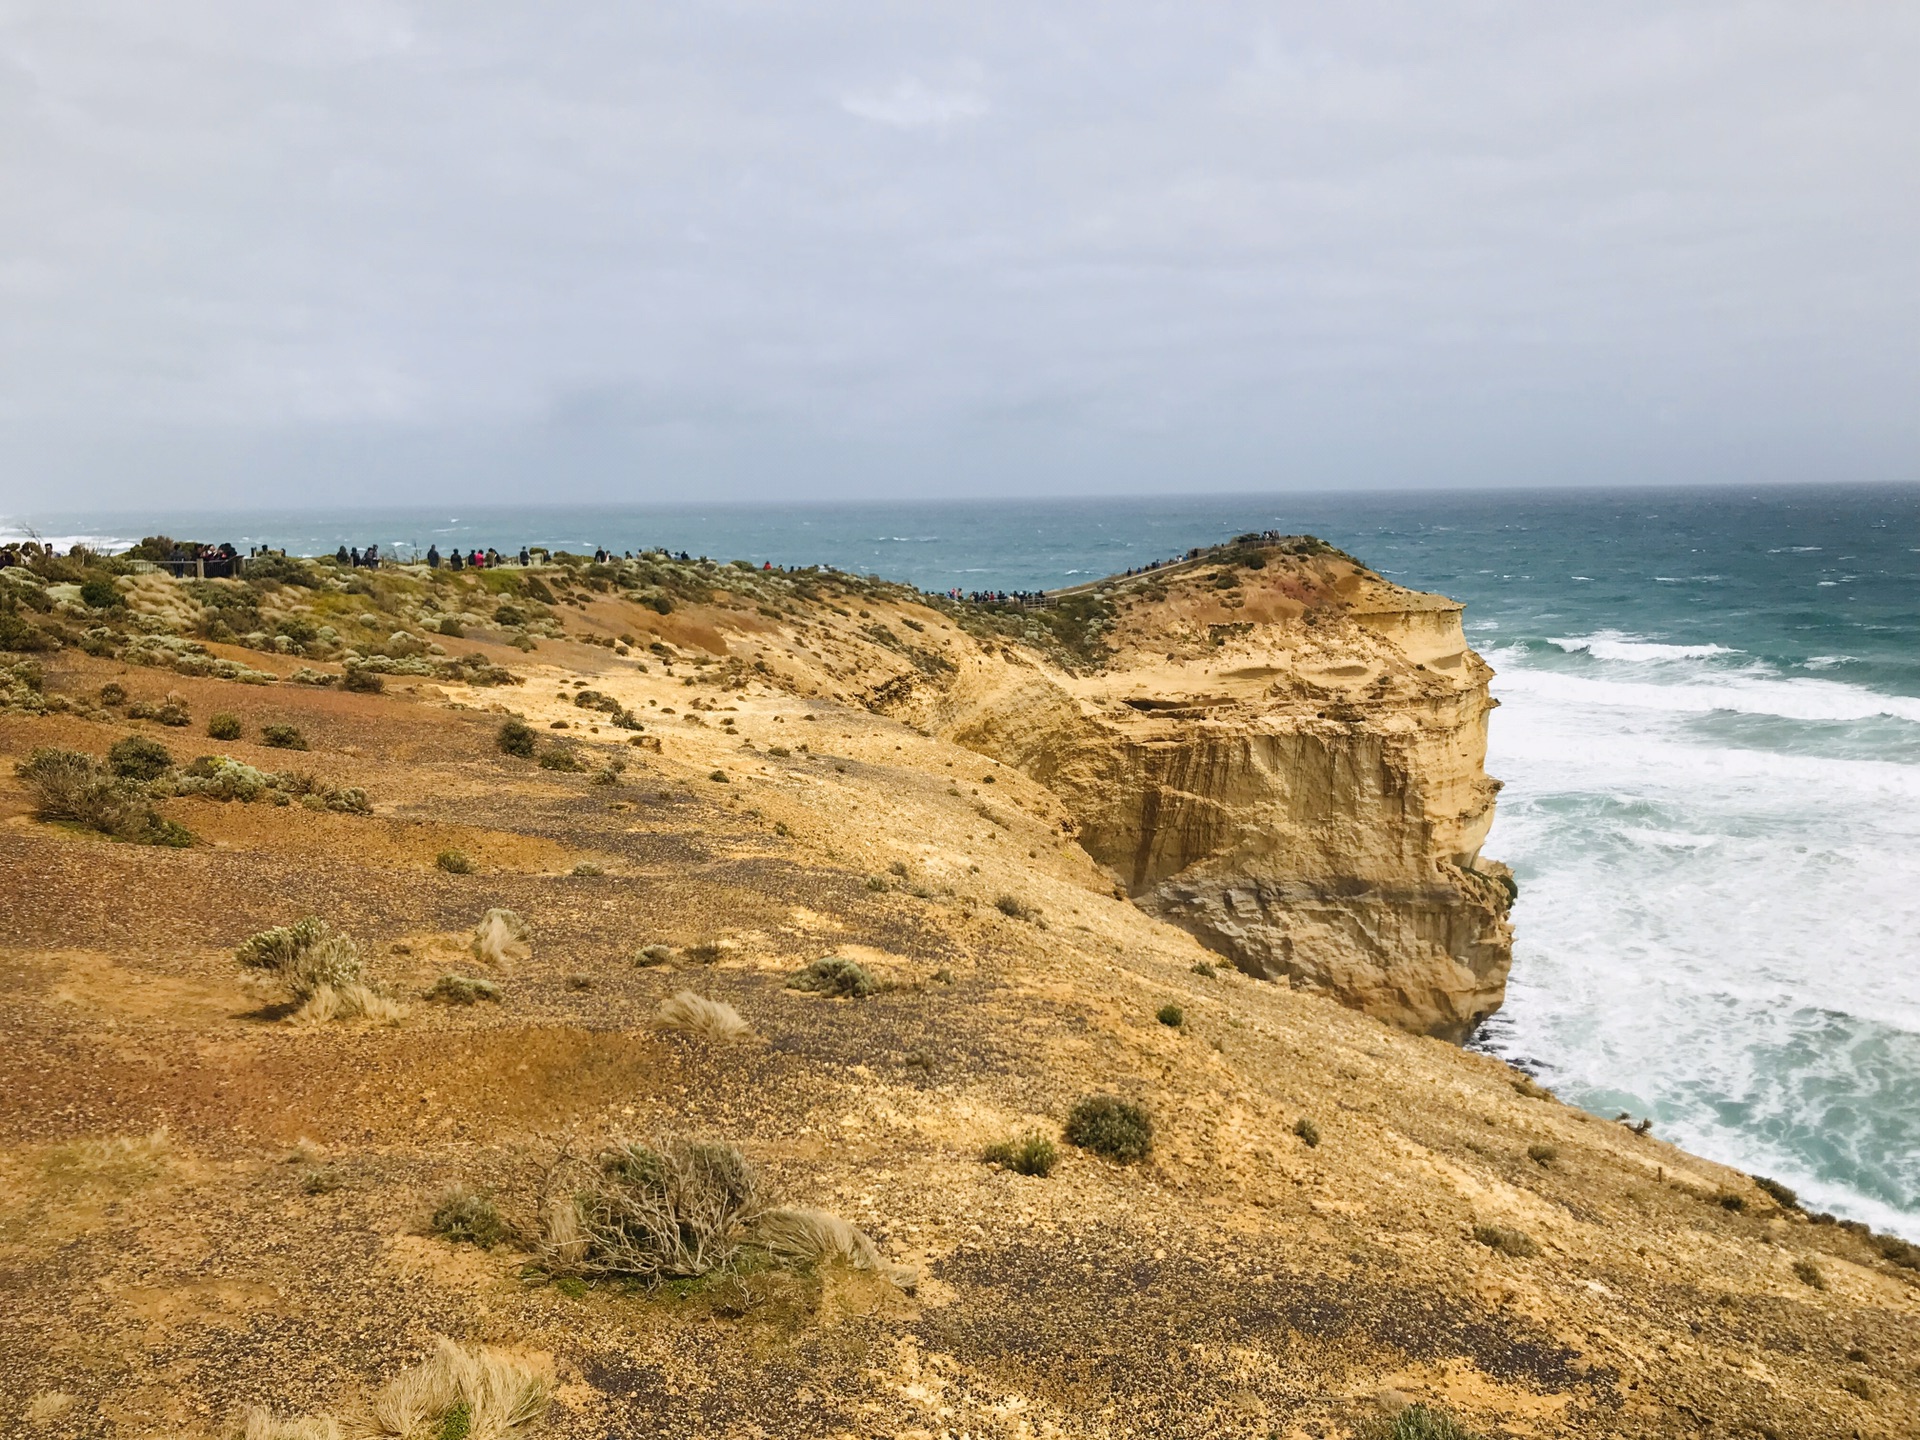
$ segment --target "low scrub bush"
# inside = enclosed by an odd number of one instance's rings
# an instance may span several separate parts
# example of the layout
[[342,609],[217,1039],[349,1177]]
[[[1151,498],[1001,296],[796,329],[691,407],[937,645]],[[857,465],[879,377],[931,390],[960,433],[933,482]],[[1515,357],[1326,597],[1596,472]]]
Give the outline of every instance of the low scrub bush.
[[334,931],[325,921],[312,917],[254,934],[237,949],[236,960],[243,968],[281,987],[298,1007],[292,1018],[298,1022],[318,1023],[333,1019],[364,1018],[397,1021],[405,1011],[366,982],[358,947],[350,937]]
[[1319,1145],[1321,1138],[1320,1132],[1315,1122],[1308,1117],[1299,1117],[1293,1128],[1293,1134],[1311,1149]]
[[84,752],[42,746],[14,767],[35,797],[37,811],[43,819],[74,822],[122,841],[182,848],[194,844],[193,835],[183,827],[158,815],[151,805],[147,789],[139,782],[112,774],[97,758]]
[[1476,1241],[1503,1254],[1521,1258],[1529,1258],[1539,1255],[1539,1248],[1532,1238],[1520,1230],[1496,1225],[1477,1224],[1473,1228],[1473,1236]]
[[239,717],[231,712],[218,712],[209,719],[206,732],[209,738],[224,741],[231,741],[240,739],[243,733],[243,726]]
[[748,1240],[750,1229],[769,1207],[760,1174],[734,1146],[674,1138],[656,1148],[633,1142],[614,1144],[589,1157],[563,1152],[548,1172],[543,1186],[541,1260],[550,1274],[565,1276],[621,1276],[648,1282],[705,1275],[730,1263]]
[[437,868],[446,873],[458,875],[469,875],[475,873],[476,867],[472,859],[461,850],[450,848],[441,851],[437,854],[435,862]]
[[1550,1144],[1537,1143],[1529,1145],[1526,1152],[1529,1159],[1543,1168],[1551,1166],[1558,1157],[1557,1147]]
[[1792,1268],[1796,1277],[1812,1288],[1824,1290],[1828,1287],[1823,1273],[1811,1259],[1801,1258],[1794,1262]]
[[735,1044],[749,1037],[752,1030],[731,1005],[699,996],[688,990],[681,990],[662,1002],[656,1012],[656,1022],[661,1029],[692,1035],[719,1044]]
[[152,720],[167,726],[177,728],[191,724],[191,715],[184,698],[176,692],[169,692],[160,702],[136,701],[127,706],[128,718]]
[[1058,1163],[1058,1150],[1053,1141],[1036,1130],[1008,1140],[989,1145],[982,1152],[982,1160],[1021,1175],[1043,1177],[1049,1175]]
[[514,910],[496,907],[486,911],[472,933],[469,949],[476,959],[494,966],[525,960],[531,956],[530,930],[526,923]]
[[1032,921],[1039,912],[1019,898],[1010,894],[1002,894],[993,901],[994,907],[1009,918],[1025,921]]
[[99,700],[102,706],[120,706],[125,704],[128,698],[128,693],[124,687],[117,682],[110,681],[101,686],[99,692]]
[[1136,1163],[1147,1158],[1152,1151],[1153,1133],[1151,1119],[1142,1107],[1114,1096],[1097,1095],[1084,1097],[1072,1108],[1063,1135],[1071,1144],[1122,1164]]
[[1477,1440],[1475,1434],[1458,1424],[1446,1410],[1415,1402],[1384,1419],[1362,1428],[1363,1440]]
[[275,723],[262,726],[261,742],[271,748],[305,751],[311,747],[302,732],[295,726],[283,723]]
[[673,958],[673,951],[670,946],[655,943],[640,947],[631,958],[634,965],[645,968],[670,964]]
[[1184,1013],[1180,1005],[1169,1003],[1160,1007],[1155,1016],[1162,1025],[1175,1028],[1182,1026],[1184,1022]]
[[385,678],[376,671],[360,666],[349,664],[344,668],[341,682],[343,690],[359,693],[381,693],[385,689]]
[[142,735],[129,735],[113,744],[108,751],[108,765],[115,776],[139,782],[152,781],[170,769],[174,762],[171,753],[160,743]]
[[587,765],[573,749],[562,745],[554,745],[540,752],[537,761],[540,767],[547,770],[568,773],[578,773],[587,770]]
[[449,973],[441,977],[426,993],[425,997],[428,1001],[455,1005],[470,1006],[480,1002],[499,1003],[502,997],[499,987],[492,981]]
[[836,956],[826,956],[813,961],[807,967],[788,978],[786,988],[844,998],[860,998],[873,994],[879,987],[878,981],[865,967],[852,960]]
[[502,723],[496,733],[497,749],[506,754],[523,758],[533,758],[537,749],[537,732],[519,718],[510,718]]
[[471,1243],[483,1249],[490,1249],[512,1238],[512,1231],[490,1197],[457,1185],[443,1194],[437,1202],[429,1221],[433,1233],[454,1244]]
[[1207,978],[1214,978],[1219,972],[1212,963],[1205,961],[1198,961],[1191,968],[1191,973]]
[[1791,1210],[1800,1210],[1801,1206],[1795,1191],[1782,1183],[1768,1177],[1752,1176],[1754,1185],[1783,1208]]

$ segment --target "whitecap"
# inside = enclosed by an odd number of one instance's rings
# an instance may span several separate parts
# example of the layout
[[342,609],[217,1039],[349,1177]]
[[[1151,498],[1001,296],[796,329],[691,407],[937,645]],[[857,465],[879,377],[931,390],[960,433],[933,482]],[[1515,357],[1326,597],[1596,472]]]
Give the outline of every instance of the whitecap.
[[1805,668],[1819,670],[1829,669],[1844,664],[1853,662],[1854,657],[1843,655],[1823,655],[1809,657],[1801,663]]
[[1694,679],[1665,684],[1642,681],[1613,680],[1517,666],[1504,670],[1493,684],[1497,696],[1528,696],[1560,704],[1634,709],[1675,714],[1697,714],[1726,711],[1807,721],[1848,721],[1888,717],[1920,724],[1920,698],[1887,695],[1843,682],[1805,677],[1772,679],[1752,670],[1717,675],[1701,670]]
[[1602,630],[1590,635],[1563,638],[1549,637],[1549,643],[1569,653],[1585,652],[1597,659],[1627,662],[1641,662],[1701,659],[1722,655],[1743,653],[1735,649],[1717,644],[1676,645],[1651,641],[1625,632]]
[[1638,827],[1626,827],[1619,832],[1622,836],[1639,844],[1656,848],[1692,851],[1704,849],[1719,844],[1722,837]]

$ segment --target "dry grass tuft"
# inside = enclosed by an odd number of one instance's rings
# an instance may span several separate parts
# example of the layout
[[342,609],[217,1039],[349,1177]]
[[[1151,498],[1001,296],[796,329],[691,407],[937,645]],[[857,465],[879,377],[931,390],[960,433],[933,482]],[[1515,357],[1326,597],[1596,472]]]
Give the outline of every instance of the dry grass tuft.
[[785,1208],[767,1211],[753,1229],[753,1239],[777,1257],[806,1264],[843,1263],[852,1268],[873,1271],[908,1289],[917,1281],[917,1272],[911,1267],[895,1265],[885,1260],[870,1237],[846,1220],[826,1212],[807,1208]]
[[512,1230],[491,1198],[457,1185],[444,1193],[438,1200],[429,1220],[431,1231],[451,1243],[471,1243],[483,1249],[489,1249],[512,1238]]
[[301,1417],[282,1419],[275,1417],[268,1409],[253,1407],[247,1412],[239,1440],[342,1440],[343,1433],[338,1422],[329,1417]]
[[491,981],[449,973],[442,976],[424,996],[428,1001],[457,1005],[470,1006],[479,1002],[500,1003],[502,996],[499,987]]
[[549,1406],[555,1381],[550,1367],[545,1362],[491,1348],[467,1348],[443,1337],[436,1340],[435,1354],[419,1365],[403,1372],[373,1397],[368,1407],[366,1434],[417,1440],[453,1434],[468,1440],[500,1440],[541,1417]]
[[472,933],[470,949],[474,957],[484,963],[496,966],[528,959],[531,954],[530,930],[524,920],[514,910],[496,907],[486,911]]
[[405,1017],[407,1008],[363,984],[350,983],[339,987],[328,984],[319,985],[289,1019],[296,1024],[319,1024],[334,1020],[367,1019],[389,1024],[396,1023]]
[[1520,1230],[1494,1225],[1478,1224],[1473,1227],[1473,1237],[1480,1243],[1501,1253],[1520,1258],[1532,1258],[1540,1253],[1538,1244],[1529,1236]]
[[681,990],[662,1002],[656,1013],[656,1022],[662,1029],[694,1035],[719,1044],[735,1044],[752,1035],[751,1029],[731,1005],[699,996],[690,991]]
[[543,1236],[538,1250],[546,1268],[556,1275],[632,1277],[647,1282],[701,1276],[730,1264],[767,1207],[759,1172],[732,1146],[676,1138],[655,1149],[635,1142],[613,1144],[590,1158],[563,1152],[549,1169],[542,1188]]
[[35,1425],[48,1424],[66,1414],[75,1403],[75,1397],[67,1392],[54,1390],[36,1393],[29,1401],[25,1411],[25,1417],[28,1422]]
[[310,916],[291,925],[256,933],[239,947],[235,958],[243,968],[278,982],[298,1006],[291,1019],[298,1023],[322,1023],[335,1019],[367,1018],[391,1023],[405,1015],[405,1008],[379,993],[364,981],[360,952],[352,938],[332,930],[326,922]]

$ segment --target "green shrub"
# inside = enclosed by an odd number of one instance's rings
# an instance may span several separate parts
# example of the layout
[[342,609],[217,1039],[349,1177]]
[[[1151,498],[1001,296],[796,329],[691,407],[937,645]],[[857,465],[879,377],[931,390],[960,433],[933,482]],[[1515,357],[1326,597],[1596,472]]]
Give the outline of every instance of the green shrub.
[[709,774],[709,780],[716,783],[730,783],[729,777],[724,770],[716,769]]
[[230,741],[240,739],[243,733],[243,726],[239,717],[231,712],[218,712],[209,719],[206,732],[211,739]]
[[877,980],[866,968],[852,960],[836,956],[826,956],[815,960],[786,981],[786,988],[846,998],[860,998],[870,995],[879,988]]
[[538,762],[540,767],[547,770],[571,773],[578,773],[587,769],[585,762],[570,748],[560,745],[554,745],[539,753]]
[[884,892],[889,888],[887,880],[883,876],[874,875],[866,877],[865,886],[869,891]]
[[1157,1018],[1162,1025],[1175,1028],[1182,1026],[1184,1022],[1184,1012],[1178,1004],[1168,1003],[1160,1007],[1156,1014]]
[[1516,1229],[1493,1225],[1474,1225],[1472,1234],[1475,1240],[1501,1253],[1521,1258],[1530,1258],[1539,1254],[1539,1247],[1528,1235]]
[[156,779],[174,765],[173,757],[164,746],[146,736],[130,735],[116,742],[108,751],[108,764],[114,775],[143,783]]
[[1550,1144],[1537,1143],[1529,1145],[1526,1152],[1529,1159],[1542,1167],[1550,1167],[1558,1156],[1557,1147]]
[[466,875],[475,873],[477,867],[468,855],[457,849],[445,849],[438,853],[435,863],[438,869],[449,874]]
[[144,785],[112,774],[98,759],[84,752],[44,747],[33,750],[14,770],[34,794],[41,818],[74,822],[123,841],[179,848],[191,847],[195,837],[183,827],[158,815],[153,808]]
[[1757,1188],[1767,1195],[1783,1208],[1798,1211],[1801,1207],[1796,1192],[1782,1183],[1764,1176],[1753,1176],[1753,1181]]
[[502,997],[498,986],[490,980],[448,974],[441,977],[426,993],[425,998],[433,1002],[465,1006],[470,1006],[480,1002],[499,1003]]
[[305,1194],[313,1196],[331,1193],[345,1187],[345,1179],[337,1170],[330,1168],[321,1168],[308,1171],[303,1179],[301,1188]]
[[1293,1133],[1310,1148],[1318,1147],[1321,1137],[1317,1126],[1313,1120],[1307,1117],[1299,1117],[1293,1128]]
[[307,740],[297,727],[283,723],[265,724],[261,730],[261,742],[268,747],[304,751],[310,748]]
[[350,692],[367,693],[382,693],[385,687],[385,679],[379,672],[359,666],[348,664],[343,671],[342,688]]
[[107,682],[100,687],[99,696],[100,703],[104,706],[119,706],[126,703],[128,696],[126,689],[117,682]]
[[502,723],[496,733],[496,745],[503,753],[523,758],[530,758],[535,754],[537,746],[537,732],[520,718],[510,718]]
[[1211,963],[1203,960],[1195,963],[1191,968],[1191,973],[1207,978],[1214,978],[1218,973],[1216,967]]
[[1389,1419],[1362,1429],[1366,1440],[1476,1440],[1474,1433],[1460,1426],[1445,1410],[1420,1403],[1415,1403],[1407,1406]]
[[984,1161],[1026,1176],[1046,1177],[1058,1163],[1058,1151],[1052,1140],[1038,1131],[1024,1133],[1014,1139],[989,1145],[981,1152]]
[[80,586],[80,598],[90,609],[103,610],[118,607],[124,603],[123,598],[111,578],[95,575],[86,579]]
[[1073,1107],[1064,1130],[1065,1139],[1071,1144],[1122,1164],[1137,1163],[1152,1153],[1152,1121],[1144,1109],[1114,1096],[1097,1095],[1082,1098]]
[[437,632],[443,636],[454,638],[464,638],[465,634],[464,628],[458,619],[452,616],[445,616],[438,622]]
[[488,1250],[512,1237],[510,1230],[493,1201],[484,1195],[456,1186],[443,1194],[431,1216],[430,1224],[434,1233],[451,1243],[470,1243]]
[[1025,921],[1032,920],[1038,912],[1019,898],[1009,894],[1001,894],[993,902],[995,908],[1008,917]]
[[1716,1195],[1715,1200],[1718,1205],[1731,1212],[1741,1212],[1745,1210],[1746,1204],[1745,1197],[1735,1192],[1729,1191],[1723,1191]]

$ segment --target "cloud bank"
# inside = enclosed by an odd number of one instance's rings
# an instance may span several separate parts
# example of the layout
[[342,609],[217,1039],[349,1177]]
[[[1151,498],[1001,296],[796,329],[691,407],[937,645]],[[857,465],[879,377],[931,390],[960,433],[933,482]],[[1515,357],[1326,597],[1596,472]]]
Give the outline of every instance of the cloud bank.
[[770,3],[559,9],[494,3],[65,0],[0,8],[0,506],[315,500],[968,495],[1314,487],[1920,478],[1920,86],[1920,9],[1763,3],[1217,5]]

